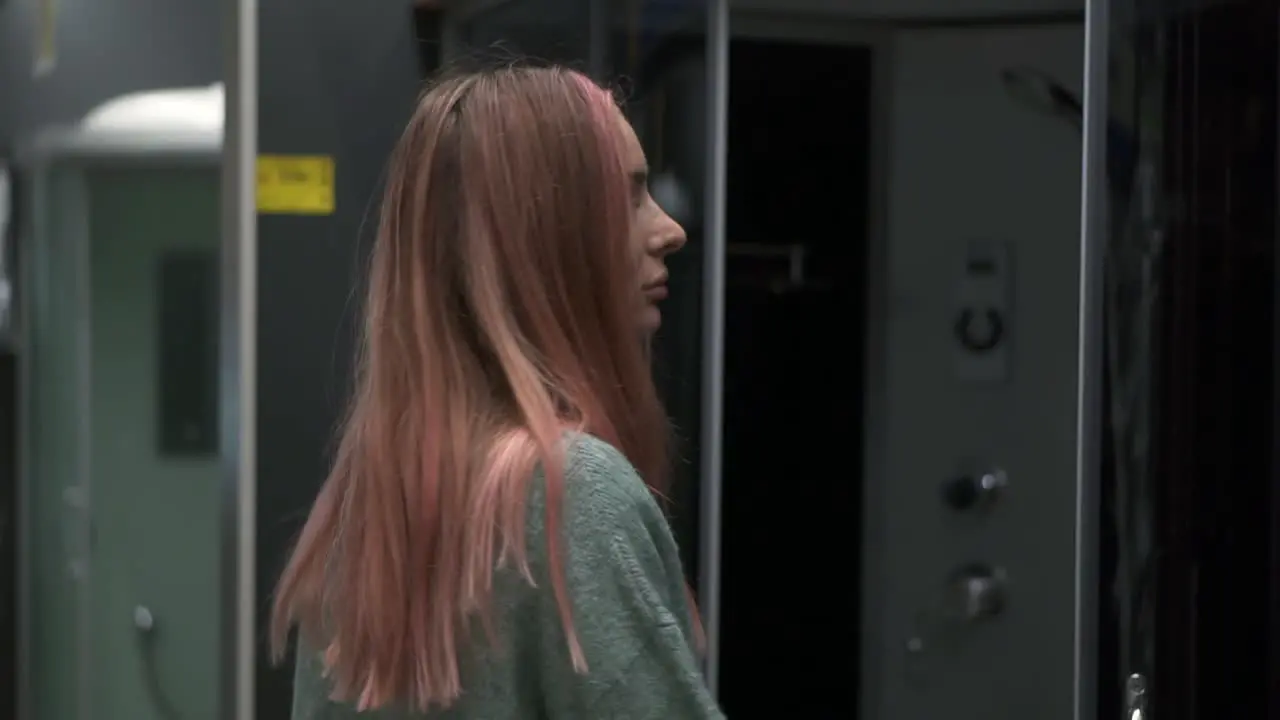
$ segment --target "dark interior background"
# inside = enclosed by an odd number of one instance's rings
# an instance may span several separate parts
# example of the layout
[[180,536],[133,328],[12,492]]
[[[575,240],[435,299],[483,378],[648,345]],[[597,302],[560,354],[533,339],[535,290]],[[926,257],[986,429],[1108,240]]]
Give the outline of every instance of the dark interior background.
[[[870,50],[861,47],[825,46],[734,39],[730,47],[727,237],[729,243],[724,426],[721,659],[720,690],[729,717],[788,716],[802,697],[806,718],[854,718],[858,707],[862,467],[863,381],[870,158]],[[803,245],[808,253],[803,284],[789,287],[787,260],[741,253],[744,247]]]

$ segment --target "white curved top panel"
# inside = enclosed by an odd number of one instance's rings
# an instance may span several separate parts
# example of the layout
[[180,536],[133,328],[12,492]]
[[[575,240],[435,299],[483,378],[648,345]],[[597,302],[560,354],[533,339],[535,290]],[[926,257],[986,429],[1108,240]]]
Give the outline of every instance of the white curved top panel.
[[105,102],[86,114],[80,122],[69,126],[52,126],[43,128],[28,142],[22,144],[20,155],[35,163],[55,158],[104,158],[167,159],[186,158],[205,162],[216,161],[221,157],[225,120],[225,92],[222,83],[204,87],[164,89],[127,94]]
[[109,100],[89,112],[80,123],[81,130],[90,133],[177,133],[185,135],[204,134],[221,138],[225,121],[225,92],[223,84],[216,83],[205,87],[162,89],[128,94]]

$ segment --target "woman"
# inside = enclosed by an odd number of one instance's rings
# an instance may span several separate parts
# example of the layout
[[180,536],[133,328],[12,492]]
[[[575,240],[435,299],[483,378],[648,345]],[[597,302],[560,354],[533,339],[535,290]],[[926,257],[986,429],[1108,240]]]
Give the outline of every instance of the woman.
[[694,648],[698,625],[669,528],[656,501],[666,483],[668,427],[650,376],[646,342],[661,320],[657,304],[665,295],[665,256],[685,244],[683,230],[649,197],[645,159],[635,135],[608,93],[582,75],[562,68],[509,67],[445,80],[424,96],[393,156],[371,265],[359,379],[334,464],[279,583],[273,618],[273,649],[281,656],[291,627],[301,630],[294,718],[343,718],[374,709],[390,717],[514,719],[523,718],[705,718],[721,716],[703,681]]

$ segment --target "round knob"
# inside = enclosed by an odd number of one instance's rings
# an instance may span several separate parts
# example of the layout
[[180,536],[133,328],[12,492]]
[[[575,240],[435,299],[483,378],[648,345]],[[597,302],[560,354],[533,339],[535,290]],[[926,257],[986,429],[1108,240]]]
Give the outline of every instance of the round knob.
[[153,615],[149,608],[143,605],[139,605],[134,608],[133,617],[135,628],[142,633],[149,633],[154,627],[155,620]]
[[942,490],[943,499],[946,505],[957,511],[963,511],[990,504],[1007,484],[1007,477],[1003,471],[997,469],[985,473],[962,475],[945,483]]

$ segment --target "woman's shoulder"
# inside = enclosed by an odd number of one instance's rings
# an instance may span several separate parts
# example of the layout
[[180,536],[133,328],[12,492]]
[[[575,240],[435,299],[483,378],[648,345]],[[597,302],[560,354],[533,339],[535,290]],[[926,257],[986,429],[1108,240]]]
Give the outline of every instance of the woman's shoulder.
[[[665,519],[652,494],[634,467],[620,450],[600,438],[584,433],[570,433],[565,436],[562,479],[555,515],[562,532],[570,544],[597,543],[627,527],[645,526],[652,530],[664,527]],[[528,543],[534,548],[542,548],[547,516],[545,475],[540,467],[531,490],[526,526]]]
[[658,509],[651,492],[635,468],[620,450],[600,438],[584,433],[575,433],[567,436],[564,472],[564,487],[569,510],[578,509],[594,514],[608,515],[620,513],[643,512]]

